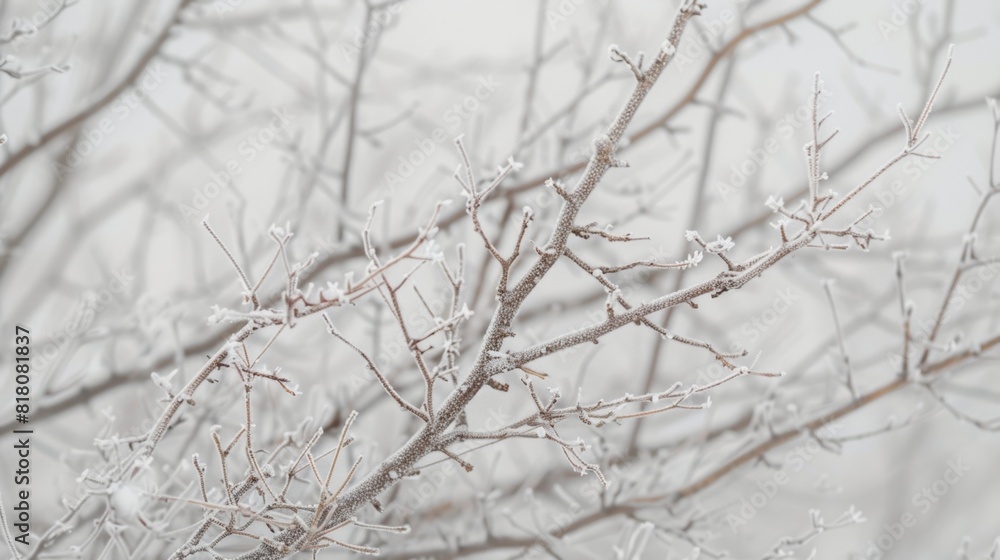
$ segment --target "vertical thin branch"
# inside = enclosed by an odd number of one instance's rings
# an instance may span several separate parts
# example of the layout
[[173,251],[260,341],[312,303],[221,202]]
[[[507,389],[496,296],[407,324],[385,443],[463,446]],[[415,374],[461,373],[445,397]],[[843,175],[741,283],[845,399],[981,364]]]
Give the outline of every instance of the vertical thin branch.
[[843,330],[837,311],[832,292],[833,280],[827,280],[822,283],[830,305],[841,356],[845,368],[846,382],[848,388],[853,399],[857,399],[859,394],[853,380],[853,374],[848,352],[846,346]]
[[[360,94],[369,56],[369,32],[362,33],[361,44],[358,49],[358,57],[354,79],[352,83],[347,109],[348,119],[343,160],[341,174],[340,207],[340,215],[337,226],[337,241],[343,241],[346,227],[346,218],[349,213],[349,192],[359,109]],[[372,6],[370,2],[365,2],[365,16],[363,29],[367,31],[372,28],[373,12],[376,8]]]

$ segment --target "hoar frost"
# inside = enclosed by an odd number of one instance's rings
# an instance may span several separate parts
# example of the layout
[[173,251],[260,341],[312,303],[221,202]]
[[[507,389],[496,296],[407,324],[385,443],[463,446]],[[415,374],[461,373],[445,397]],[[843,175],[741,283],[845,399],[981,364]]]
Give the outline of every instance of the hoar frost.
[[717,240],[706,244],[706,250],[713,253],[724,253],[734,248],[735,244],[730,237],[722,238],[720,234],[717,238]]

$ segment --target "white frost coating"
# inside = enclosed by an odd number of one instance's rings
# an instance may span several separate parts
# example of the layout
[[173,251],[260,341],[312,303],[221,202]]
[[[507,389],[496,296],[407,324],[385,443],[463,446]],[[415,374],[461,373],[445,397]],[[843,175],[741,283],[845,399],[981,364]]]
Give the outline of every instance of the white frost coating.
[[706,244],[706,250],[713,253],[719,254],[727,252],[734,248],[735,244],[730,237],[722,238],[720,234],[718,237],[717,235],[717,240]]
[[125,484],[119,485],[116,483],[109,488],[109,502],[111,507],[115,512],[116,520],[120,522],[126,522],[130,524],[138,522],[141,514],[141,510],[147,501],[148,497],[145,492],[131,484]]
[[171,380],[178,371],[178,369],[174,369],[171,373],[165,376],[161,376],[155,372],[151,372],[151,378],[154,384],[168,394],[172,393],[173,386]]
[[470,319],[473,315],[474,311],[468,308],[467,304],[463,303],[462,309],[458,312],[457,316],[462,319],[466,320]]
[[328,281],[327,286],[320,291],[320,297],[327,300],[342,302],[348,299],[345,291],[341,289],[338,282],[332,283]]
[[[609,303],[614,303],[620,308],[633,309],[626,318],[624,313],[613,314],[619,311],[612,307],[608,307],[613,320],[595,322],[589,321],[583,327],[563,333],[559,330],[554,335],[546,333],[541,340],[536,340],[534,333],[528,333],[531,339],[524,341],[523,331],[517,329],[520,325],[515,321],[521,308],[521,303],[527,299],[530,294],[533,285],[543,279],[551,267],[560,266],[565,262],[567,239],[575,243],[573,235],[579,231],[573,229],[581,227],[578,210],[586,201],[588,196],[602,179],[603,170],[617,163],[612,149],[616,143],[621,143],[632,115],[638,107],[649,86],[655,81],[663,62],[662,57],[660,61],[661,66],[654,65],[646,75],[647,79],[640,77],[640,84],[634,97],[635,101],[630,101],[621,115],[610,128],[612,132],[604,137],[612,140],[600,140],[594,144],[601,150],[588,166],[583,169],[583,174],[576,187],[567,192],[560,190],[559,194],[567,200],[562,206],[558,220],[546,245],[545,253],[541,259],[530,258],[531,262],[520,261],[519,268],[513,271],[519,280],[515,285],[507,287],[506,277],[511,267],[510,263],[504,264],[504,259],[499,257],[504,273],[504,280],[497,290],[500,303],[495,309],[488,308],[489,316],[482,318],[490,323],[481,323],[484,327],[488,324],[488,330],[482,338],[482,346],[477,344],[481,341],[473,340],[469,346],[471,351],[480,355],[471,356],[467,353],[458,361],[458,349],[465,349],[465,345],[459,343],[457,331],[454,338],[442,341],[438,339],[416,340],[408,336],[411,348],[416,348],[416,342],[424,342],[417,350],[421,352],[434,350],[428,357],[437,361],[440,348],[454,348],[455,352],[448,351],[445,360],[441,360],[440,365],[426,364],[433,367],[431,375],[427,376],[427,386],[422,401],[419,389],[413,392],[408,385],[402,396],[397,396],[389,381],[382,384],[391,397],[406,410],[410,411],[414,416],[426,423],[426,429],[421,428],[421,436],[408,439],[398,450],[390,449],[393,453],[378,454],[384,458],[375,468],[365,467],[366,476],[363,481],[359,478],[351,484],[335,506],[336,512],[327,520],[331,524],[354,519],[353,515],[361,508],[367,508],[378,495],[390,495],[386,490],[392,485],[388,482],[415,475],[415,470],[419,465],[426,464],[423,457],[441,448],[434,448],[434,443],[442,440],[436,438],[443,436],[456,435],[460,441],[463,437],[461,431],[474,429],[466,423],[465,413],[471,401],[488,382],[493,389],[499,388],[497,384],[492,383],[491,375],[503,373],[504,365],[512,368],[516,365],[534,363],[533,360],[545,357],[567,349],[572,352],[592,342],[596,344],[600,339],[621,325],[630,326],[633,318],[646,317],[654,308],[662,310],[689,303],[694,307],[695,298],[710,304],[707,294],[711,293],[713,298],[729,290],[724,296],[726,301],[733,296],[732,292],[736,291],[729,282],[707,280],[703,282],[691,279],[691,288],[684,284],[685,290],[673,294],[669,293],[665,295],[644,293],[642,295],[657,298],[643,304],[643,309],[636,309],[634,301],[624,302],[611,301],[621,296],[621,289],[604,280],[606,273],[600,268],[595,268],[598,262],[588,261],[586,265],[592,275],[599,278],[601,283],[608,287]],[[539,414],[523,423],[519,434],[513,429],[488,430],[478,435],[491,439],[502,439],[515,435],[521,435],[528,438],[542,438],[547,440],[546,446],[556,449],[560,446],[569,452],[571,466],[582,475],[587,473],[588,469],[596,471],[598,465],[590,465],[572,455],[577,446],[585,446],[579,438],[573,443],[569,443],[561,437],[559,421],[575,422],[577,416],[584,423],[597,426],[627,419],[614,416],[620,411],[625,410],[624,405],[616,406],[619,389],[612,388],[614,392],[611,400],[600,399],[596,405],[585,404],[574,411],[567,408],[557,409],[553,406],[546,407],[546,403],[536,400],[540,408]],[[636,418],[638,414],[631,414],[636,404],[642,401],[667,402],[667,406],[658,408],[671,408],[670,404],[677,400],[674,406],[684,403],[684,408],[709,408],[713,400],[696,397],[691,399],[697,405],[685,401],[692,393],[685,394],[680,391],[660,391],[656,393],[634,395],[628,392],[624,398],[630,406],[627,417]],[[796,227],[794,232],[786,232],[780,249],[753,258],[752,262],[763,264],[754,268],[751,273],[743,276],[739,280],[751,280],[757,272],[768,268],[773,262],[759,260],[774,255],[774,262],[800,247],[810,246],[811,240],[805,239],[800,227]],[[720,253],[734,249],[733,239],[728,237],[724,239],[719,235],[717,240],[708,243],[695,231],[688,231],[686,235],[688,242],[696,242],[691,247],[693,254],[689,254],[686,263],[698,263],[708,253],[710,258],[716,257],[711,253]],[[455,274],[454,278],[449,277],[454,288],[454,297],[448,301],[458,300],[462,309],[452,314],[451,318],[432,317],[433,322],[438,325],[447,325],[447,328],[457,327],[459,320],[470,316],[471,312],[467,306],[461,304],[461,298],[466,297],[454,279],[461,279],[462,274]],[[305,531],[311,531],[314,525],[302,526],[295,525],[281,535],[281,542],[308,543],[308,538],[296,533],[300,528]],[[357,294],[372,288],[377,290],[390,285],[387,280],[380,284],[384,280],[373,280],[361,286],[348,286],[354,294],[351,299],[358,299]],[[256,555],[247,557],[256,560],[277,560],[276,553],[272,555],[272,550],[279,550],[268,544],[261,543]],[[625,557],[634,560],[643,555],[638,547],[638,537],[647,534],[652,525],[642,524],[643,533],[636,533],[635,545],[625,549],[632,552]],[[446,380],[440,392],[434,394],[437,390],[434,385],[434,380],[445,375],[450,375],[457,386],[451,388]],[[638,260],[630,266],[640,266],[648,263],[662,266],[675,258],[664,259],[658,256],[655,260]],[[676,45],[669,42],[662,43],[661,57],[675,55]],[[767,200],[774,211],[784,211],[780,206],[784,204],[783,199],[771,197]],[[431,242],[422,247],[414,246],[413,252],[423,249],[429,254],[437,255],[436,245]],[[474,195],[483,194],[476,192],[474,186],[481,184],[471,178],[472,169],[468,169],[471,174],[465,188]],[[804,214],[800,215],[811,220],[817,215],[825,215],[817,209],[809,210],[807,206]],[[445,536],[442,555],[448,553],[447,547],[458,541]],[[561,396],[558,388],[548,387],[549,395],[553,400]],[[528,206],[523,206],[525,222],[534,215],[534,211]],[[600,266],[611,266],[610,262],[621,262],[613,257],[600,260]],[[503,169],[509,172],[518,164],[511,158]],[[512,347],[509,353],[501,351],[508,343],[508,337],[521,336],[509,340]],[[683,4],[695,12],[697,4],[692,0]],[[487,249],[494,249],[486,235],[483,236]],[[370,352],[379,352],[377,339]],[[548,208],[543,208],[546,220],[551,217]],[[230,356],[230,365],[234,364],[239,356]],[[297,442],[309,435],[304,432],[301,437],[296,433]],[[483,269],[472,266],[473,273],[476,275]],[[401,326],[406,330],[406,325],[401,317],[397,317]],[[538,308],[544,310],[546,301],[542,300]],[[604,230],[608,233],[612,232],[612,226],[608,225]],[[370,370],[375,371],[374,363],[369,360]],[[475,293],[479,293],[482,286],[475,285]],[[286,548],[283,544],[278,547],[283,554]],[[748,373],[749,369],[744,366],[739,371]],[[622,275],[613,275],[615,281],[620,280]],[[666,333],[663,338],[670,339],[674,336]],[[400,258],[410,258],[410,253],[406,253]],[[553,434],[546,433],[549,427],[553,428]],[[712,225],[705,230],[709,232],[716,227]],[[681,335],[677,335],[676,339],[685,340]],[[671,37],[678,37],[680,33],[673,33]],[[615,408],[610,413],[604,414],[610,408]],[[388,250],[389,244],[380,245]],[[488,298],[489,290],[482,293]],[[501,184],[499,178],[493,186]],[[259,380],[259,384],[268,384],[263,380]],[[504,239],[505,246],[509,246],[508,240]],[[730,271],[737,271],[731,264]],[[449,269],[445,267],[445,274],[450,273]],[[552,182],[547,180],[546,184],[556,185]],[[557,258],[543,258],[550,255]],[[601,243],[600,239],[591,244]],[[632,521],[622,520],[631,525]],[[710,233],[705,236],[710,241]],[[364,352],[369,352],[366,344]],[[346,423],[343,433],[347,433]],[[447,336],[454,334],[449,330]],[[626,289],[632,286],[622,285]],[[261,339],[256,336],[254,342]],[[431,548],[438,548],[435,543]],[[484,277],[487,281],[493,278]],[[224,495],[223,499],[231,498]],[[287,317],[292,318],[292,312]],[[373,503],[378,508],[378,502]],[[496,246],[500,246],[499,239]],[[287,326],[291,326],[290,319]],[[431,228],[430,232],[437,231]],[[382,276],[383,279],[391,276]],[[440,307],[434,304],[433,308]],[[728,278],[720,275],[722,279]],[[525,365],[524,370],[529,371]],[[461,461],[455,463],[462,465]],[[424,364],[418,364],[423,368]]]
[[424,257],[436,264],[440,264],[445,262],[445,254],[436,241],[429,239],[424,246]]
[[[285,235],[286,230],[276,224],[272,224],[269,229],[269,234],[282,239]],[[205,221],[209,220],[207,214],[205,220]]]

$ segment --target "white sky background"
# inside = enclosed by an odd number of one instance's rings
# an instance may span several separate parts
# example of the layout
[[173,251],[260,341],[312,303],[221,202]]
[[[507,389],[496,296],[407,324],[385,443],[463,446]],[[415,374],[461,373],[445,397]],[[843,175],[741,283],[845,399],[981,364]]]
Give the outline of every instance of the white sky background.
[[[362,129],[398,121],[371,141],[357,142],[348,210],[336,206],[344,140],[343,124],[331,138],[317,190],[304,199],[303,153],[314,159],[328,122],[344,109],[345,88],[329,78],[318,91],[316,61],[290,44],[316,45],[313,27],[298,17],[280,23],[285,38],[246,20],[273,8],[270,2],[247,0],[220,17],[211,1],[189,12],[164,51],[177,60],[197,56],[219,77],[213,92],[236,106],[225,112],[194,92],[178,66],[160,61],[167,78],[125,116],[110,107],[89,119],[87,129],[107,117],[116,127],[71,174],[64,195],[32,236],[19,246],[1,283],[3,324],[30,324],[40,343],[65,327],[87,290],[100,290],[124,266],[137,276],[137,284],[96,313],[94,339],[75,345],[35,382],[57,387],[93,382],[129,363],[139,369],[172,351],[172,324],[184,341],[204,335],[211,304],[237,305],[237,280],[197,220],[206,213],[224,240],[243,236],[251,271],[260,272],[269,253],[267,225],[292,221],[295,257],[337,246],[333,235],[343,212],[352,231],[363,225],[370,201],[387,199],[374,233],[383,239],[415,230],[439,199],[464,200],[451,174],[459,160],[450,141],[442,143],[395,192],[385,195],[386,173],[438,127],[463,136],[482,174],[513,156],[527,165],[510,184],[559,167],[554,133],[523,154],[515,151],[535,31],[536,1],[412,1],[405,3],[389,25],[365,79],[358,119]],[[847,338],[860,387],[871,389],[891,378],[886,355],[899,338],[892,252],[910,250],[910,296],[924,320],[936,310],[978,197],[966,178],[987,184],[991,122],[984,96],[1000,94],[1000,4],[985,0],[957,0],[953,21],[954,61],[937,104],[980,99],[974,108],[931,116],[931,140],[957,138],[925,172],[890,171],[851,211],[860,211],[899,179],[904,189],[873,227],[893,236],[869,251],[799,253],[744,289],[678,312],[676,330],[726,346],[742,339],[740,329],[791,289],[797,302],[749,346],[764,370],[788,370],[784,380],[743,379],[714,393],[711,412],[683,412],[644,420],[643,440],[651,446],[729,416],[786,384],[796,388],[810,417],[823,408],[838,356],[822,281],[833,277],[840,319],[846,323],[880,305],[884,309]],[[839,134],[826,153],[827,166],[835,166],[873,135],[898,123],[897,102],[915,117],[944,62],[946,47],[927,60],[910,27],[916,17],[923,42],[935,39],[943,1],[928,0],[893,33],[879,28],[904,1],[826,0],[812,14],[830,27],[854,26],[840,36],[852,52],[892,73],[857,65],[819,26],[801,18],[741,45],[707,177],[706,214],[698,228],[707,240],[724,235],[763,209],[767,194],[787,195],[804,184],[806,125],[786,140],[769,120],[805,105],[817,70],[831,95],[824,103]],[[910,496],[942,476],[949,462],[962,457],[972,469],[885,557],[948,557],[967,535],[983,551],[998,534],[997,438],[939,412],[914,427],[855,443],[813,459],[735,536],[723,523],[716,544],[739,558],[759,558],[779,537],[806,531],[810,508],[833,518],[853,503],[868,521],[813,540],[819,558],[848,558],[913,506]],[[149,41],[149,35],[120,43],[121,27],[135,8],[150,29],[159,29],[173,3],[90,2],[76,4],[17,55],[26,66],[66,61],[72,68],[15,94],[16,81],[3,77],[0,129],[10,138],[0,150],[9,155],[102,91],[99,72],[109,63],[117,76]],[[612,171],[582,214],[605,225],[644,207],[648,213],[618,228],[652,239],[632,246],[595,249],[591,254],[615,263],[660,253],[673,261],[695,249],[684,240],[709,112],[704,104],[687,107],[671,124],[676,134],[657,133],[619,154],[634,167]],[[540,75],[532,124],[536,126],[579,92],[581,64],[593,64],[595,76],[613,68],[615,78],[586,100],[572,128],[571,152],[586,149],[595,130],[613,117],[633,83],[628,71],[607,58],[608,41],[629,53],[655,51],[665,37],[676,2],[618,1],[582,0],[544,28],[546,48],[562,45]],[[47,483],[34,500],[37,519],[53,520],[56,494],[70,491],[87,457],[68,448],[86,449],[104,422],[99,410],[112,408],[122,430],[158,410],[149,381],[103,395],[89,406],[39,422],[35,464]],[[308,394],[292,405],[282,391],[269,391],[276,413],[321,417],[346,404],[341,372],[362,367],[356,356],[336,347],[316,320],[299,329],[267,359],[290,373]],[[575,395],[581,374],[588,397],[639,392],[655,334],[628,328],[591,347],[537,363],[566,395]],[[604,298],[581,310],[558,305],[596,290],[578,270],[563,266],[528,301],[526,331],[545,338],[583,324]],[[475,474],[442,490],[461,494],[484,488],[496,459],[496,482],[520,479],[525,469],[568,469],[558,449],[537,443],[504,442],[480,453]],[[0,180],[0,232],[18,230],[49,188],[51,160],[62,140]],[[361,2],[316,2],[331,67],[351,77],[356,59],[343,55],[361,21]],[[710,57],[703,49],[685,66],[667,70],[632,125],[639,130],[686,93]],[[384,404],[377,414],[360,416],[364,450],[375,459],[393,451],[409,434],[401,413]],[[740,471],[695,500],[698,505],[732,512],[770,472],[760,465]],[[845,432],[862,432],[913,414],[915,402],[937,406],[914,389],[844,420]],[[897,152],[903,141],[901,133],[873,145],[824,185],[843,194]],[[667,345],[658,383],[693,382],[711,361],[709,354]],[[717,185],[772,135],[780,146],[746,187],[723,199]],[[184,221],[178,209],[233,159],[243,172],[193,220]],[[955,383],[966,388],[964,406],[982,416],[995,416],[996,381],[980,373]],[[239,148],[283,107],[296,116],[252,162]],[[445,113],[490,75],[500,86],[471,116],[452,126]],[[970,307],[983,312],[968,337],[996,333],[997,290],[990,284]],[[554,205],[535,191],[517,201],[539,213],[529,237],[543,243]],[[777,233],[764,224],[735,239],[739,256],[748,256],[777,242]],[[477,270],[482,255],[466,221],[437,238],[450,258],[458,241],[475,248],[469,265]],[[356,314],[340,309],[331,314],[340,328],[366,343],[378,342]],[[485,417],[497,407],[522,411],[528,402],[491,392],[476,402]],[[127,192],[140,194],[84,229],[74,221]],[[750,21],[761,21],[803,2],[770,0],[753,11]],[[594,558],[608,558],[618,532],[594,530]],[[697,24],[707,30],[732,4],[712,1]],[[663,293],[672,273],[662,271],[653,285],[637,286],[637,299]],[[0,20],[37,13],[36,2],[11,1]],[[981,235],[982,247],[998,247],[994,205]],[[686,458],[663,473],[664,489],[684,479]],[[718,273],[720,263],[707,259],[688,281]],[[697,98],[715,99],[721,65]],[[628,430],[610,426],[602,434],[618,445]],[[179,376],[190,375],[202,356],[188,356]],[[261,424],[294,426],[299,417],[261,420]],[[603,17],[609,38],[592,50]],[[647,557],[662,558],[666,547],[658,542]],[[721,29],[726,40],[739,31],[734,22]],[[246,215],[234,221],[236,202],[243,199]],[[348,268],[336,268],[324,276],[339,281]],[[822,359],[802,364],[819,346]],[[495,229],[499,207],[486,211]],[[10,380],[3,378],[0,394],[10,393]],[[482,306],[474,325],[490,315]]]

